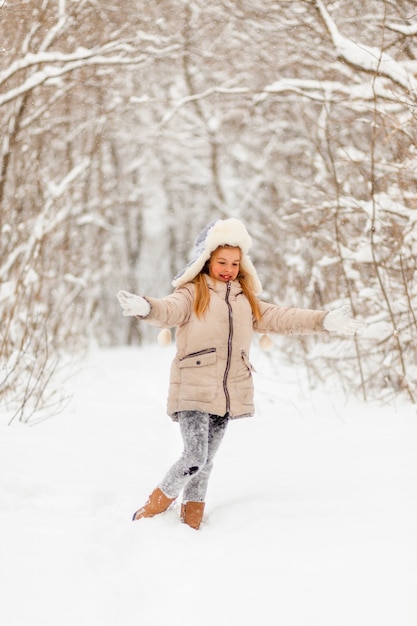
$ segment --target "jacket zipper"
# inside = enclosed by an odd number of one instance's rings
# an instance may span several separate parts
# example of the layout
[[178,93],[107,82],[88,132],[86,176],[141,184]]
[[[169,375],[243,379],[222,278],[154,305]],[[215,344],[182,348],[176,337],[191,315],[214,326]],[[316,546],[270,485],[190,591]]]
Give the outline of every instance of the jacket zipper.
[[229,301],[229,297],[231,286],[231,282],[227,282],[227,286],[225,299],[228,309],[229,328],[228,341],[227,360],[223,380],[223,386],[226,399],[226,414],[230,413],[230,395],[227,386],[227,380],[230,368],[231,360],[232,345],[233,331],[233,313],[231,305]]

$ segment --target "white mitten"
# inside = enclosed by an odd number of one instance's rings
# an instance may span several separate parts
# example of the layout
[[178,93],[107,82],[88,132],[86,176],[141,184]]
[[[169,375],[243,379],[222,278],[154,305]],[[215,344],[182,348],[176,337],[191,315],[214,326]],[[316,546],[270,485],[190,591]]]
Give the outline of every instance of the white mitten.
[[135,316],[146,317],[150,313],[151,307],[148,301],[141,296],[135,295],[125,291],[119,291],[117,294],[117,298],[123,310],[123,316]]
[[323,323],[323,327],[328,331],[332,331],[346,335],[354,335],[357,330],[362,326],[362,323],[355,320],[351,317],[349,305],[346,305],[328,313],[325,317]]

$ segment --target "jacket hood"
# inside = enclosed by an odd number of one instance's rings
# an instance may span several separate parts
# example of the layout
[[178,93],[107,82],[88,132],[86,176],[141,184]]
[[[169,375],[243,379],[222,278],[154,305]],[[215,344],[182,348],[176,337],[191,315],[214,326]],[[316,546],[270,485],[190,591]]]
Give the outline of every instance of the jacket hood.
[[175,289],[194,279],[201,271],[213,252],[220,246],[228,245],[233,247],[237,247],[241,248],[242,256],[240,265],[243,272],[248,275],[250,286],[255,295],[259,295],[262,291],[262,287],[255,268],[251,260],[248,255],[249,250],[252,245],[252,240],[246,228],[241,221],[235,218],[231,218],[224,220],[216,220],[207,225],[200,233],[195,242],[191,259],[187,265],[176,275],[172,283]]

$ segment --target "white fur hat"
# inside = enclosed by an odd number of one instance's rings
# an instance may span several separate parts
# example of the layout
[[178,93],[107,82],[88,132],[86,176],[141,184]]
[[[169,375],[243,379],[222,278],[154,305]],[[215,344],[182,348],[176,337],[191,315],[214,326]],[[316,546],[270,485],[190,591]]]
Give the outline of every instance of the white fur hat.
[[240,248],[242,253],[241,263],[240,264],[241,268],[249,278],[250,287],[257,296],[262,292],[262,286],[258,277],[254,266],[247,253],[252,244],[252,240],[250,236],[242,222],[235,218],[230,218],[225,220],[217,220],[207,225],[196,239],[191,261],[178,273],[172,283],[175,288],[177,288],[192,280],[198,275],[213,252],[220,246],[227,245]]

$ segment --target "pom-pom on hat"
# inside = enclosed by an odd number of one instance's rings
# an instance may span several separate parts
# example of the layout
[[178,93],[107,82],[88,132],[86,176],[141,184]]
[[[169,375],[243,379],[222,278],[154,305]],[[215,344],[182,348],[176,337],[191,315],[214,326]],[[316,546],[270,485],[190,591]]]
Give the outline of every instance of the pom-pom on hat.
[[251,260],[248,255],[249,250],[252,245],[252,240],[246,228],[241,221],[235,218],[228,218],[230,219],[213,221],[204,228],[196,239],[191,260],[174,278],[172,285],[177,288],[194,279],[201,271],[213,252],[219,247],[224,246],[240,247],[242,254],[240,265],[241,269],[248,277],[249,281],[249,285],[255,295],[259,295],[262,291],[262,287],[255,268]]

